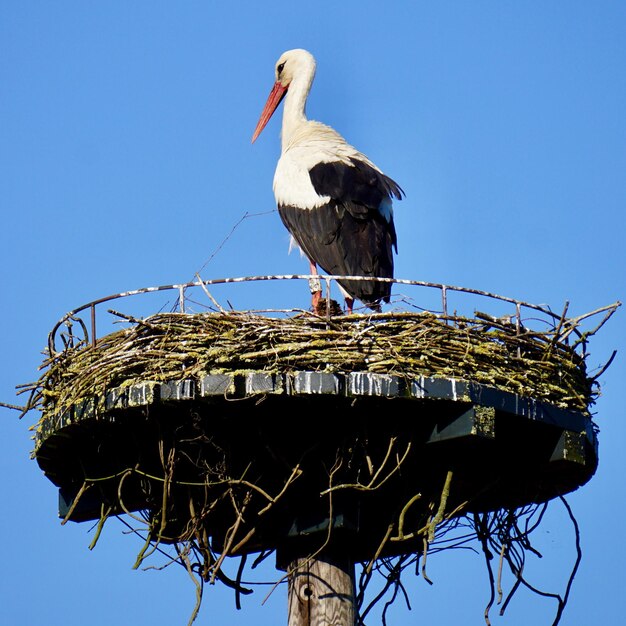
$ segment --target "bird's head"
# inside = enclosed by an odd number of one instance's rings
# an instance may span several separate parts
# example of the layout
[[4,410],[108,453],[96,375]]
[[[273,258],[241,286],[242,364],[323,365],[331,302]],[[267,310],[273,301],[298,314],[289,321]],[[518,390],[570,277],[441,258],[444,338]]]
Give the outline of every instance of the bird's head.
[[275,82],[260,117],[252,137],[252,144],[256,140],[272,116],[274,112],[286,94],[292,82],[305,79],[307,92],[314,77],[316,65],[314,57],[307,51],[303,49],[293,49],[283,53],[275,64]]

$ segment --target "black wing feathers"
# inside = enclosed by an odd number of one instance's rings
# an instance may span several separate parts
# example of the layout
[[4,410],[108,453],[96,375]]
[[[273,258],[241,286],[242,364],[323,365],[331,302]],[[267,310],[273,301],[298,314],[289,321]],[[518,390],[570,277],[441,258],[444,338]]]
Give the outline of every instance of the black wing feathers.
[[357,159],[350,159],[353,165],[351,166],[342,162],[319,163],[312,168],[309,173],[312,184],[316,192],[322,196],[328,196],[347,205],[353,203],[359,207],[356,211],[360,213],[362,209],[378,210],[384,197],[402,199],[404,193],[397,183],[366,163]]
[[[330,201],[325,205],[314,209],[279,205],[279,213],[283,222],[308,258],[329,274],[392,278],[394,265],[392,248],[396,247],[396,234],[390,206],[384,206],[393,197],[401,199],[404,193],[397,183],[366,163],[357,159],[351,159],[352,165],[339,162],[319,163],[310,170],[310,180],[317,194],[330,197]],[[351,295],[377,311],[381,300],[390,301],[391,283],[343,280],[338,282]]]
[[[288,206],[279,206],[279,214],[284,224],[308,258],[319,266],[326,273],[336,275],[371,276],[393,278],[393,261],[392,248],[394,243],[395,233],[378,211],[373,211],[370,219],[358,219],[341,205],[332,201],[322,207],[311,209],[304,209]],[[341,280],[340,283],[351,296],[374,308],[381,299],[388,303],[391,290],[391,283]]]

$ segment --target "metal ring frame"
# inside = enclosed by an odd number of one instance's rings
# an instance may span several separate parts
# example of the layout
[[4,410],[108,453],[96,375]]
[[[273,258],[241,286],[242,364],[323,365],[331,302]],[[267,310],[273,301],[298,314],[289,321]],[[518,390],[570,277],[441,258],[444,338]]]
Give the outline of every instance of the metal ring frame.
[[[404,279],[378,278],[359,276],[292,274],[288,275],[270,275],[235,277],[200,280],[184,283],[141,288],[136,290],[122,292],[96,299],[80,306],[65,314],[55,325],[49,334],[48,344],[51,355],[56,354],[55,340],[60,327],[64,324],[70,325],[74,321],[79,321],[86,336],[84,341],[95,346],[96,336],[96,306],[113,300],[150,293],[171,290],[178,290],[178,311],[185,313],[185,291],[195,287],[205,288],[212,285],[229,284],[258,281],[313,280],[325,279],[328,295],[331,282],[344,279],[354,281],[365,280],[436,289],[440,291],[442,307],[440,312],[429,311],[448,317],[448,293],[452,291],[480,296],[512,304],[515,308],[515,313],[511,315],[519,331],[522,326],[522,308],[529,309],[540,313],[547,317],[547,321],[555,323],[563,322],[564,314],[556,314],[546,306],[538,305],[480,290],[437,283]],[[90,312],[90,333],[87,332],[84,322],[75,316],[87,310]]]

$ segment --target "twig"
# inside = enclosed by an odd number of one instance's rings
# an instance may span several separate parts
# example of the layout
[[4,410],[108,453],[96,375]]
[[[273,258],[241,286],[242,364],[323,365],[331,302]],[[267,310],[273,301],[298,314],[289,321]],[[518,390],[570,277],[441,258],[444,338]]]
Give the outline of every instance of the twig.
[[204,292],[207,296],[220,312],[226,313],[226,311],[215,299],[211,294],[206,286],[206,285],[197,272],[196,277],[200,285]]
[[3,402],[0,402],[0,407],[2,407],[10,409],[19,411],[23,414],[29,410],[28,405],[24,406],[15,405]]
[[421,569],[421,574],[425,581],[431,585],[435,584],[428,576],[426,572],[427,554],[428,556],[429,544],[428,539],[425,535],[423,538],[422,564]]
[[[411,442],[408,442],[406,450],[401,458],[396,460],[396,465],[378,484],[374,484],[387,463],[397,438],[392,437],[385,457],[372,478],[366,486],[360,483],[346,483],[333,486],[332,490],[351,489],[366,491],[373,491],[379,488],[391,478],[400,468],[402,464],[409,454],[411,447]],[[331,488],[322,491],[320,495],[326,495],[330,493]]]
[[61,525],[65,525],[70,518],[74,511],[81,497],[92,485],[85,480],[77,493],[74,497],[71,505],[69,509],[61,523]]
[[107,521],[112,509],[110,505],[104,513],[104,503],[102,506],[101,515],[96,528],[96,532],[92,541],[88,547],[89,550],[93,550],[97,544],[105,523]]
[[422,497],[421,492],[413,496],[404,506],[399,516],[398,523],[398,533],[396,537],[391,538],[391,541],[401,541],[412,538],[415,534],[414,532],[407,536],[404,535],[404,522],[405,516],[411,506],[418,500]]
[[437,526],[442,520],[444,515],[450,488],[453,472],[448,470],[446,477],[440,500],[439,507],[429,526],[428,537],[428,542],[431,543],[434,539],[435,533]]

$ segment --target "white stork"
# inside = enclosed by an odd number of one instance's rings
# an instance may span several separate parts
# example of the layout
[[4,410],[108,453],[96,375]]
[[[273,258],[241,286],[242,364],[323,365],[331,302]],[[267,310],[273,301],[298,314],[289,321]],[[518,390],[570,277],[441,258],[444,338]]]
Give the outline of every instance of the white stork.
[[[350,145],[333,128],[316,121],[308,120],[305,113],[306,101],[315,75],[316,65],[314,57],[307,50],[295,49],[283,53],[275,65],[276,79],[252,137],[252,143],[257,139],[281,101],[285,99],[281,134],[282,152],[275,171],[273,187],[280,217],[294,240],[309,259],[311,274],[317,274],[317,265],[330,275],[337,275],[393,278],[393,249],[398,250],[393,217],[392,198],[402,199],[404,193],[398,184],[384,174],[363,154]],[[380,301],[389,302],[392,283],[361,280],[339,280],[349,313],[356,298],[373,310],[380,310]],[[313,309],[317,311],[322,295],[321,289],[313,293]]]

